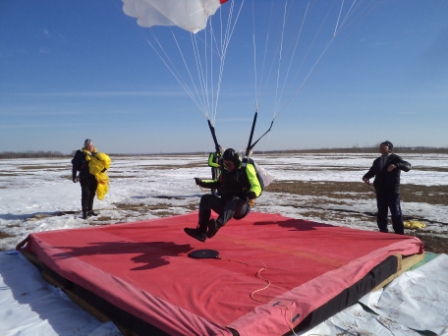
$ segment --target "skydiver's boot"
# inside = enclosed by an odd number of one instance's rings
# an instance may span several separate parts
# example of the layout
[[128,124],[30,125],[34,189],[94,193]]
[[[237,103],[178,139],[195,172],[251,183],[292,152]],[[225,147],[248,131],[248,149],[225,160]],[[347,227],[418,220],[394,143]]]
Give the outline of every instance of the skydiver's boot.
[[87,219],[88,216],[86,211],[83,211],[82,213],[82,217],[83,219]]
[[97,216],[99,215],[92,210],[89,210],[87,213],[87,215],[88,217],[93,216]]
[[185,233],[186,233],[191,237],[196,239],[202,242],[205,242],[206,238],[206,234],[207,233],[203,232],[199,227],[195,229],[189,228],[184,228]]
[[206,233],[207,238],[212,238],[223,225],[222,224],[219,220],[211,219],[210,219],[208,223],[208,229]]
[[199,223],[199,224],[196,229],[188,228],[184,228],[185,233],[186,233],[193,238],[194,238],[202,242],[205,242],[206,238],[207,223],[206,225]]

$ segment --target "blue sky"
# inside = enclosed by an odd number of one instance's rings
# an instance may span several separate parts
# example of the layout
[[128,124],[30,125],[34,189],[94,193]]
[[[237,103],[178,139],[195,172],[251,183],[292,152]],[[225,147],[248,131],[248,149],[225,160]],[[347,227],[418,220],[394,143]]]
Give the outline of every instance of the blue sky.
[[[85,138],[92,138],[99,150],[108,153],[157,153],[161,152],[212,151],[214,147],[206,121],[206,114],[214,121],[219,142],[222,146],[242,149],[246,146],[255,109],[259,105],[256,138],[268,129],[274,114],[278,113],[271,132],[256,146],[258,150],[372,146],[388,138],[397,146],[447,146],[446,126],[448,122],[448,2],[444,0],[357,1],[347,17],[352,1],[318,1],[302,1],[288,1],[287,20],[282,31],[285,0],[269,0],[245,1],[228,47],[217,107],[206,113],[200,110],[175,78],[147,42],[154,36],[161,40],[175,67],[196,71],[194,59],[182,44],[186,67],[170,36],[174,32],[180,41],[190,41],[189,34],[176,28],[143,28],[136,25],[136,20],[125,15],[118,0],[42,0],[36,1],[2,0],[0,7],[0,151],[48,150],[69,153],[81,147]],[[221,7],[224,19],[231,7],[230,1]],[[216,94],[216,76],[208,81]],[[278,100],[285,107],[275,112],[274,105]],[[211,19],[214,24],[220,23],[218,11]],[[237,1],[233,13],[235,18],[241,1]],[[207,32],[208,28],[196,35],[199,39]],[[283,82],[287,82],[280,97]],[[216,72],[217,65],[209,69]]]

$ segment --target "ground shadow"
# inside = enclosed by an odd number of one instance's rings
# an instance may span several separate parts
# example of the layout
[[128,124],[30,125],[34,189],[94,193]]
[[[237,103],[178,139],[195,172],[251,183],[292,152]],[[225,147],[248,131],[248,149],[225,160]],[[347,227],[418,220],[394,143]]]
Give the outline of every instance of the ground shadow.
[[314,230],[319,227],[332,227],[332,225],[315,222],[306,220],[296,219],[285,219],[287,220],[271,221],[260,221],[254,222],[255,226],[278,225],[278,226],[289,229],[291,231],[309,231]]
[[180,245],[173,242],[161,242],[104,242],[92,243],[88,246],[79,247],[61,246],[56,248],[67,251],[53,255],[53,259],[59,260],[64,259],[82,256],[95,255],[112,255],[122,254],[135,255],[129,259],[132,260],[134,265],[139,263],[140,265],[129,269],[132,270],[143,270],[152,269],[169,264],[167,260],[168,257],[178,256],[189,252],[194,249],[191,245],[187,244]]
[[152,199],[150,198],[162,199],[173,200],[171,199],[178,200],[182,200],[192,198],[199,198],[203,195],[201,194],[190,194],[188,195],[160,195],[152,196],[154,195],[140,196],[132,196],[129,198],[134,199]]

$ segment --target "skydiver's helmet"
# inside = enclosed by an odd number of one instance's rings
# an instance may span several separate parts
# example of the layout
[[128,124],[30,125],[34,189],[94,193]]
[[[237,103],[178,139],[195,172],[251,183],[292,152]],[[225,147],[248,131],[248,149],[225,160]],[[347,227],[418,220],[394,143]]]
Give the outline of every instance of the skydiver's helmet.
[[234,164],[237,169],[241,163],[239,157],[238,153],[233,149],[231,148],[229,148],[224,151],[222,158],[223,161],[232,161]]

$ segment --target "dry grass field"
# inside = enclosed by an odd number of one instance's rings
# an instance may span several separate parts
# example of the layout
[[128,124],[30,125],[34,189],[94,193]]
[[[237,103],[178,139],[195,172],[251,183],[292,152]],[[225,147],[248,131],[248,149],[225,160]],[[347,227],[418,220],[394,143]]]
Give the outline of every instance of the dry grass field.
[[[265,189],[266,191],[287,193],[314,196],[313,202],[314,206],[309,210],[308,214],[313,217],[317,217],[325,221],[329,219],[329,214],[327,210],[327,206],[329,202],[335,204],[343,202],[348,199],[358,200],[361,199],[373,199],[374,195],[373,191],[362,183],[352,182],[327,182],[323,183],[317,182],[289,181],[275,181]],[[444,205],[448,204],[448,191],[446,186],[401,185],[401,202],[408,202],[425,203],[437,205]],[[423,241],[425,245],[425,250],[434,253],[443,253],[448,254],[448,239],[431,235],[423,234],[417,231],[412,231],[408,234],[414,235]],[[340,213],[342,219],[347,216],[354,218],[367,216],[371,217],[371,221],[375,221],[376,214],[372,212],[349,212],[346,210]],[[404,213],[404,219],[419,219],[417,218],[408,218]],[[319,208],[319,198],[321,201],[323,206]],[[333,218],[335,214],[330,214]],[[448,223],[439,223],[444,224],[448,225]]]

